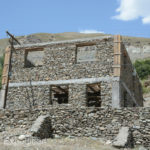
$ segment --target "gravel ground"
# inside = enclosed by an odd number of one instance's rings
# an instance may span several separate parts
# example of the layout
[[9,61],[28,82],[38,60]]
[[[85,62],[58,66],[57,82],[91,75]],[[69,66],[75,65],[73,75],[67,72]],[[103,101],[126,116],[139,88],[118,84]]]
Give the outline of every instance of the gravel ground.
[[[34,140],[26,141],[16,141],[12,143],[8,142],[0,143],[0,150],[116,150],[118,149],[114,148],[110,145],[105,144],[103,140],[102,139],[86,138],[72,138],[74,139],[68,138],[63,138],[61,139],[50,139],[39,141]],[[141,150],[141,149],[142,148],[136,148],[133,150]],[[129,149],[121,149],[124,150],[131,150]],[[143,150],[145,150],[146,149],[142,149]]]

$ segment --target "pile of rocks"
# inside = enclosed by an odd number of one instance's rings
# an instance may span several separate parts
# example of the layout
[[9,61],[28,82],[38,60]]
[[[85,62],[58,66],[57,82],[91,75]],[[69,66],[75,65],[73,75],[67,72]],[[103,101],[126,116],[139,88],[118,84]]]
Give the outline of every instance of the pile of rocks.
[[30,131],[32,132],[32,136],[35,136],[40,138],[41,139],[48,138],[52,138],[53,136],[53,131],[51,123],[51,119],[49,115],[41,115],[43,116],[39,116],[36,120],[32,126]]

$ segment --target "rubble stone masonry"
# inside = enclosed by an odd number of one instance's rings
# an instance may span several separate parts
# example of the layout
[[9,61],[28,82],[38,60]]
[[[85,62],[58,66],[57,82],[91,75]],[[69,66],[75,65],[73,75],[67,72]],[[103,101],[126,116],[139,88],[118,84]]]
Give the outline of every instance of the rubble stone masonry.
[[131,128],[133,135],[135,145],[142,145],[146,147],[150,147],[150,108],[129,108],[113,109],[109,107],[102,108],[72,107],[68,105],[64,105],[60,107],[54,107],[40,108],[29,110],[30,109],[14,110],[9,110],[5,109],[0,111],[0,123],[6,128],[8,127],[13,129],[21,127],[25,130],[30,129],[33,123],[40,115],[44,115],[48,114],[51,118],[52,127],[54,130],[53,134],[62,137],[70,136],[81,137],[81,136],[103,138],[109,140],[113,140],[118,133],[121,126],[127,126]]
[[[104,78],[105,80],[101,79],[101,83],[102,81],[101,88],[102,106],[106,106],[111,105],[111,89],[112,87],[110,79],[113,77],[113,38],[109,37],[105,38],[95,39],[89,40],[72,42],[54,43],[49,45],[47,44],[43,46],[32,46],[19,48],[12,52],[11,65],[9,85],[6,103],[6,107],[11,109],[16,108],[29,108],[30,101],[35,101],[36,105],[50,105],[50,85],[37,85],[40,81],[45,81],[45,84],[48,81],[66,80],[67,81],[71,80],[78,79]],[[81,84],[75,83],[67,84],[69,87],[69,98],[68,103],[77,106],[86,106],[86,86],[87,82]],[[26,55],[27,51],[31,51],[35,51],[44,50],[43,65],[41,66],[31,67],[29,68],[25,66]],[[26,83],[28,82],[32,83],[27,86],[19,86],[16,84],[22,83]],[[10,86],[15,82],[16,86]],[[36,84],[36,85],[32,85],[33,81]],[[90,50],[93,52],[91,56]]]
[[[128,107],[143,106],[142,88],[138,77],[133,67],[127,52],[122,42],[119,51],[120,52],[114,52],[114,37],[102,37],[100,38],[87,39],[79,40],[47,43],[41,44],[24,45],[21,47],[16,47],[16,50],[12,50],[11,65],[9,75],[9,85],[6,100],[6,108],[12,109],[15,108],[29,108],[34,102],[35,106],[47,105],[51,105],[51,86],[56,84],[61,86],[62,84],[69,87],[68,92],[68,103],[75,106],[86,106],[87,101],[86,88],[87,84],[92,83],[96,83],[100,84],[101,107],[111,106],[116,108],[123,107]],[[26,61],[28,53],[34,51],[33,55],[29,57],[35,66],[28,67]],[[114,67],[120,72],[118,76],[115,76],[114,71]],[[119,71],[118,64],[120,68]],[[117,63],[117,65],[113,64]]]

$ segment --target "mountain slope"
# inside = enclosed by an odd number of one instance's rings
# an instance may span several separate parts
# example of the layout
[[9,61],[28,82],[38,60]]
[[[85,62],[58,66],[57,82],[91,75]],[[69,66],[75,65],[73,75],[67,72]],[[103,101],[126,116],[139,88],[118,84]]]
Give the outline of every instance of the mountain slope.
[[[17,37],[17,38],[20,42],[25,44],[30,43],[38,43],[45,42],[56,41],[67,40],[78,39],[94,37],[101,36],[106,36],[106,34],[95,33],[91,34],[86,34],[74,32],[67,32],[63,33],[58,33],[54,34],[48,33],[39,33],[23,36]],[[132,61],[134,62],[137,58],[138,59],[150,58],[150,38],[131,37],[124,36],[123,37],[123,41],[125,44],[130,56]],[[8,44],[8,39],[0,39],[0,56],[2,56],[5,48]]]

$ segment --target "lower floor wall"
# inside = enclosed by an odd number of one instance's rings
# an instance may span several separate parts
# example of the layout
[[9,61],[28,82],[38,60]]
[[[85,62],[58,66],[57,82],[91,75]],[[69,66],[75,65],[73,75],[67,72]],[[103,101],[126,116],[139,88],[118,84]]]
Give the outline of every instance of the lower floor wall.
[[49,114],[51,118],[52,124],[54,130],[52,134],[60,136],[71,136],[82,137],[80,136],[91,137],[104,138],[107,140],[114,140],[115,136],[117,135],[119,130],[122,126],[126,126],[130,127],[133,134],[134,144],[137,145],[143,145],[146,147],[150,147],[150,108],[131,108],[113,109],[108,107],[104,108],[90,108],[84,107],[80,108],[76,107],[65,106],[63,107],[56,107],[42,108],[34,109],[28,110],[30,109],[14,110],[0,110],[0,121],[2,125],[6,128],[12,128],[12,129],[21,127],[27,130],[31,128],[31,126],[38,116],[43,115]]
[[[52,105],[51,100],[52,100],[51,93],[52,92],[51,87],[50,85],[39,85],[41,86],[37,86],[13,87],[9,87],[8,90],[6,102],[6,108],[13,109],[18,109],[31,108],[32,106],[36,107],[43,106]],[[69,84],[68,87],[68,104],[76,107],[80,106],[80,107],[88,105],[87,104],[87,85],[85,84]],[[100,86],[101,107],[111,106],[112,98],[112,84],[107,82],[101,81],[103,82],[97,83],[101,85]],[[58,105],[57,101],[52,104],[55,105],[53,106]]]

